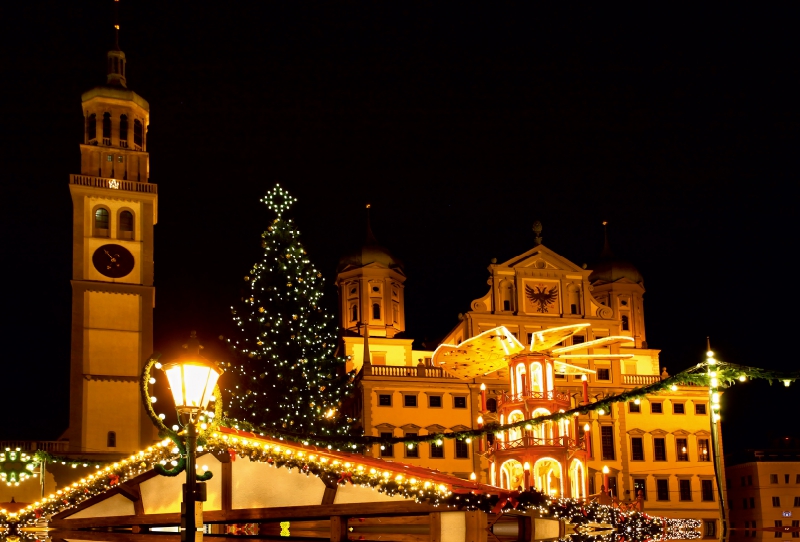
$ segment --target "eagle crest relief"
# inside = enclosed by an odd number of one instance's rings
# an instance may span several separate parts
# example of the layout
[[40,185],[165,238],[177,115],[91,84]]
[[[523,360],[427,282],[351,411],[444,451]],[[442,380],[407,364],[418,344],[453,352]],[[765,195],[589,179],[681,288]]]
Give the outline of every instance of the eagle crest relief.
[[554,305],[558,298],[558,286],[555,285],[548,289],[547,285],[533,285],[535,286],[525,285],[525,293],[528,300],[536,307],[536,311],[540,313],[549,313],[552,305]]

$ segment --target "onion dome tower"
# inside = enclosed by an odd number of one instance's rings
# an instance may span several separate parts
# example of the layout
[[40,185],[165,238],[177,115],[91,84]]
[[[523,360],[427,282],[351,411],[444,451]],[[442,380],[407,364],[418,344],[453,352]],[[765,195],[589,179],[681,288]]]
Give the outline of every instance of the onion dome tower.
[[358,249],[341,257],[337,269],[337,283],[340,307],[339,312],[341,329],[346,332],[362,335],[391,338],[405,331],[404,284],[406,278],[401,261],[393,256],[390,251],[378,243],[371,227],[369,213],[370,205],[367,204],[366,238],[364,244]]
[[647,348],[644,319],[643,298],[645,291],[643,277],[636,267],[628,261],[615,257],[610,247],[607,226],[608,222],[604,220],[604,247],[596,264],[593,265],[589,280],[593,288],[593,296],[599,301],[613,310],[613,318],[619,321],[619,335],[632,337],[637,348]]

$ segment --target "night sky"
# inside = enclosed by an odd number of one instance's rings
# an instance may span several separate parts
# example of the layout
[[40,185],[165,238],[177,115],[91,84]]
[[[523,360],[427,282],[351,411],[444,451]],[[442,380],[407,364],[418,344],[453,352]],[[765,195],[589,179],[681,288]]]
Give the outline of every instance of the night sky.
[[[434,341],[450,331],[471,301],[485,293],[489,260],[503,261],[533,247],[532,222],[542,220],[544,245],[579,264],[594,262],[603,246],[602,220],[607,220],[614,253],[633,262],[645,277],[647,339],[671,374],[703,360],[707,335],[721,360],[773,369],[795,370],[797,289],[795,266],[800,77],[795,12],[727,5],[723,11],[684,10],[671,4],[641,12],[597,6],[551,11],[530,10],[529,3],[359,2],[164,2],[123,0],[120,44],[128,58],[128,86],[150,102],[151,181],[159,185],[159,220],[156,230],[155,350],[173,354],[191,330],[197,329],[211,357],[227,355],[216,337],[229,331],[231,304],[238,298],[246,272],[261,254],[260,235],[274,217],[258,199],[278,181],[299,199],[293,214],[311,259],[327,277],[327,303],[334,306],[336,260],[364,241],[365,203],[371,202],[375,237],[405,263],[408,335]],[[0,7],[0,51],[3,167],[2,232],[4,366],[0,438],[56,438],[66,428],[70,337],[71,213],[68,174],[80,173],[81,93],[105,82],[105,53],[113,43],[111,1],[16,2]],[[800,398],[800,382],[789,388],[751,383],[736,386],[722,401],[727,450],[798,430],[782,413]]]

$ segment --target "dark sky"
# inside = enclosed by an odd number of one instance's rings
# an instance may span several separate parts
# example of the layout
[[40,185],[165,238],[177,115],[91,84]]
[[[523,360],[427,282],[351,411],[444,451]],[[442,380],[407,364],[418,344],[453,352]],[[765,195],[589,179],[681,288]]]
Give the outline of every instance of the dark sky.
[[[151,103],[151,180],[159,185],[159,220],[156,230],[156,350],[174,352],[190,329],[197,329],[210,351],[222,355],[216,337],[225,331],[245,273],[260,254],[260,235],[273,217],[258,199],[278,181],[299,199],[294,215],[310,256],[328,279],[328,302],[335,302],[334,280],[337,257],[359,245],[364,236],[364,202],[372,202],[375,236],[406,263],[407,323],[411,337],[436,339],[449,331],[474,298],[486,293],[487,263],[524,252],[533,245],[532,222],[542,220],[544,244],[577,263],[593,263],[603,245],[601,220],[609,220],[612,249],[635,263],[645,277],[647,338],[671,373],[702,361],[708,334],[721,360],[775,369],[796,369],[793,345],[798,298],[794,268],[800,75],[795,13],[777,8],[726,6],[723,12],[669,5],[631,11],[599,6],[548,11],[531,10],[529,3],[359,2],[166,2],[123,0],[120,43],[128,58],[128,84]],[[0,7],[1,151],[6,169],[2,199],[5,361],[1,437],[56,437],[67,423],[71,252],[71,208],[67,174],[79,172],[79,144],[82,140],[81,93],[105,81],[105,53],[113,42],[110,0],[17,2]],[[790,430],[778,413],[798,399],[799,384],[788,389],[746,384],[726,396],[723,412],[728,446],[754,442],[749,424],[758,424],[758,437]]]

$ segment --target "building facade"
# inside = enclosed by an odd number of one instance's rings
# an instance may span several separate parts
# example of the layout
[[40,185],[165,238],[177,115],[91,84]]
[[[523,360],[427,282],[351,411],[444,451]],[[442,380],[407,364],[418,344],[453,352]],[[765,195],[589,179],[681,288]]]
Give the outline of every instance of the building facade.
[[154,227],[157,222],[157,186],[149,182],[149,156],[147,152],[147,131],[149,124],[149,103],[127,87],[126,55],[117,47],[107,53],[108,71],[106,84],[85,92],[81,98],[85,124],[80,173],[71,175],[69,186],[73,204],[72,309],[69,448],[71,452],[128,454],[153,443],[154,429],[141,404],[139,382],[143,363],[152,352],[154,295],[153,272]]
[[[543,245],[539,236],[531,249],[504,262],[489,265],[489,292],[470,303],[471,308],[441,342],[454,346],[503,325],[524,348],[530,345],[537,332],[558,327],[581,325],[559,345],[570,364],[586,370],[588,393],[584,393],[582,374],[553,374],[553,390],[564,404],[541,406],[549,412],[568,409],[660,381],[668,372],[659,365],[659,350],[647,346],[643,299],[645,291],[642,276],[632,264],[615,259],[607,244],[595,269],[584,269]],[[706,520],[706,535],[714,536],[720,515],[712,456],[709,393],[705,386],[684,386],[631,403],[615,403],[610,411],[578,417],[575,424],[553,435],[586,456],[585,492],[597,495],[606,481],[613,496],[621,501],[633,501],[641,490],[648,513]],[[424,362],[434,354],[419,352],[420,359],[388,358],[381,364],[353,364],[358,369],[359,413],[366,435],[402,437],[477,428],[481,422],[507,422],[509,398],[517,395],[508,366],[465,380]],[[466,444],[444,439],[443,446],[421,445],[410,450],[398,444],[391,451],[376,445],[370,453],[468,477],[473,472],[480,481],[517,488],[526,475],[535,480],[536,473],[523,468],[531,460],[516,459],[522,468],[504,474],[495,463],[512,440],[534,445],[537,435],[528,433]],[[556,494],[580,494],[581,490],[567,486]],[[552,445],[554,437],[539,442]],[[482,401],[481,386],[487,391]]]
[[751,539],[800,538],[800,448],[790,439],[786,439],[786,444],[794,444],[794,446],[749,451],[727,461],[726,471],[728,504],[731,515],[731,540]]

